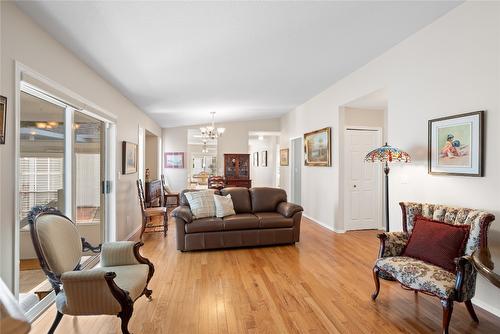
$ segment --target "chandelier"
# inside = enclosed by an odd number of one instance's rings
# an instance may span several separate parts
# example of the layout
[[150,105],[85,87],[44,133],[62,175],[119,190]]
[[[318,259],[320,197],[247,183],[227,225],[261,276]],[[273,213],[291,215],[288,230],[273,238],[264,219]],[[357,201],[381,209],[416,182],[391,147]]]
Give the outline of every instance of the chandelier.
[[214,120],[215,116],[215,112],[211,112],[212,120],[211,125],[206,126],[204,127],[200,127],[201,134],[202,138],[207,139],[215,139],[222,136],[225,130],[225,128],[216,128],[215,125]]

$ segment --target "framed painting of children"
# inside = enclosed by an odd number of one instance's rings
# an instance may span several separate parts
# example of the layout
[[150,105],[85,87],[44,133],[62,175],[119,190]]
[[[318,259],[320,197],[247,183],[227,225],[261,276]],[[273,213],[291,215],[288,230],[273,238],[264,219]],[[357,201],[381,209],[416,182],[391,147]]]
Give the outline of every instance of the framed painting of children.
[[473,112],[429,120],[428,125],[428,174],[447,175],[474,176],[483,176],[483,125],[484,111]]

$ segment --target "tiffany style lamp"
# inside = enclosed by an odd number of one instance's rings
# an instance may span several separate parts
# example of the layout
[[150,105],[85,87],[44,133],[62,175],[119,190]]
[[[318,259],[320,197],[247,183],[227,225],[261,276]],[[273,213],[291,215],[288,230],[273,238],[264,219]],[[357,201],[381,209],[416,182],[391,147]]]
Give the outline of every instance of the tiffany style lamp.
[[387,143],[384,146],[377,148],[368,153],[365,157],[365,162],[380,162],[384,163],[385,183],[386,191],[385,195],[386,227],[386,231],[389,232],[389,181],[388,177],[390,169],[389,167],[389,163],[394,162],[403,162],[407,163],[410,162],[410,158],[409,154],[397,148],[389,146]]

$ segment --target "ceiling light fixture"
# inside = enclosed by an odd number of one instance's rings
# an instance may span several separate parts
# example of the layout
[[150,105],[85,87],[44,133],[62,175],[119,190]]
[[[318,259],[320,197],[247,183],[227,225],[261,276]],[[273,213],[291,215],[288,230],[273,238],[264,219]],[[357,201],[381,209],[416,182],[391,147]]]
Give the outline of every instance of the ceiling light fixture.
[[203,127],[200,127],[202,138],[209,139],[215,139],[222,136],[225,131],[225,128],[216,128],[214,118],[215,120],[215,112],[211,112],[212,120],[211,124],[207,126]]

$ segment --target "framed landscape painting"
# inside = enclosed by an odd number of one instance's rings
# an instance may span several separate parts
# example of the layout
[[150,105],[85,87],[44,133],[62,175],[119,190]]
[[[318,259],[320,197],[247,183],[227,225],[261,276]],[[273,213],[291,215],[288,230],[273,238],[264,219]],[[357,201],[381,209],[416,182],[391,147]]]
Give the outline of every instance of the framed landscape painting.
[[129,174],[136,173],[137,171],[137,144],[132,143],[124,141],[122,143],[122,174]]
[[288,166],[289,164],[289,149],[287,148],[285,149],[280,149],[280,166]]
[[483,125],[484,111],[473,112],[430,120],[428,124],[428,174],[447,175],[476,176],[483,176],[482,164],[483,156]]
[[331,127],[327,127],[319,130],[304,134],[304,142],[305,164],[307,166],[314,166],[327,167],[331,166]]
[[179,169],[183,169],[184,167],[184,152],[165,152],[164,157],[164,162],[165,168]]

